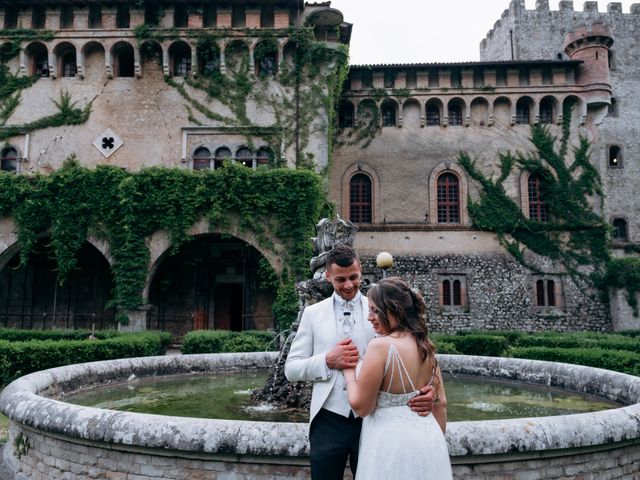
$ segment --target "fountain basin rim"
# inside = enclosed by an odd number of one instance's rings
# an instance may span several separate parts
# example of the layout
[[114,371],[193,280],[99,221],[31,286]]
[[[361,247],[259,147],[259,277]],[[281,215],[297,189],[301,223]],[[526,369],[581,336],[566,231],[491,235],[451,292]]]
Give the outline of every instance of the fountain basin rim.
[[[59,395],[61,390],[88,382],[96,385],[109,379],[123,381],[133,372],[140,377],[165,372],[199,373],[264,368],[272,365],[277,357],[277,352],[206,354],[133,358],[86,363],[55,368],[27,375],[16,380],[6,387],[0,396],[0,410],[13,421],[45,433],[60,435],[79,441],[106,442],[113,448],[160,448],[190,454],[246,455],[299,457],[309,455],[307,424],[207,419],[112,411],[69,404],[43,395]],[[579,391],[589,385],[599,385],[598,391],[584,391],[598,396],[630,399],[636,403],[619,408],[599,412],[560,416],[498,420],[453,422],[448,424],[446,436],[451,456],[490,455],[514,452],[572,449],[627,441],[640,442],[640,378],[600,369],[567,364],[509,358],[439,355],[442,370],[446,373],[472,375],[488,375],[498,378],[564,387]]]

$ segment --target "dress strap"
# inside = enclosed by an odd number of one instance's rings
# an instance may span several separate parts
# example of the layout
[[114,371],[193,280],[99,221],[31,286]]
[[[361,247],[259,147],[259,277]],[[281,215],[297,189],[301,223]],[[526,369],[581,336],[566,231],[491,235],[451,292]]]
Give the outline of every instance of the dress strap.
[[411,391],[415,391],[416,389],[406,368],[394,344],[388,339],[390,345],[387,359],[384,370],[384,375],[386,375],[390,364],[391,370],[390,380],[386,392],[389,393],[390,391],[396,369],[398,369],[398,374],[402,387],[404,393],[408,393],[405,384],[404,377],[406,377],[411,387]]

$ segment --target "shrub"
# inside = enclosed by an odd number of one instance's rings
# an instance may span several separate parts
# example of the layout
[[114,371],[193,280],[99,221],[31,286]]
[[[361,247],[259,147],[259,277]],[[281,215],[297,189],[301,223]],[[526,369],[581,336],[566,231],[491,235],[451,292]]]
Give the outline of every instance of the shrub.
[[614,334],[592,334],[572,333],[562,335],[558,334],[552,335],[546,334],[525,336],[518,339],[514,346],[530,347],[534,346],[562,348],[594,348],[608,350],[619,350],[640,353],[640,339]]
[[111,338],[91,340],[35,340],[10,342],[6,340],[0,340],[0,366],[7,367],[0,369],[0,384],[6,384],[18,377],[37,371],[64,365],[110,359],[142,356],[163,355],[172,339],[170,333],[146,331],[138,333],[120,334]]
[[523,358],[568,363],[595,367],[617,371],[634,375],[640,374],[640,354],[627,351],[620,351],[591,348],[564,348],[542,347],[511,347],[509,355],[516,358]]
[[267,331],[254,331],[235,332],[224,330],[202,330],[189,333],[185,336],[181,350],[183,354],[206,353],[219,353],[242,352],[261,351],[274,350],[274,333]]
[[[0,329],[0,340],[15,341],[42,340],[87,340],[92,333],[90,330],[67,330],[63,329],[45,330],[29,330],[8,328]],[[95,338],[102,339],[114,338],[123,335],[115,330],[98,330],[93,333]]]
[[449,342],[438,342],[436,345],[436,352],[439,354],[460,354],[460,353],[456,348],[454,344]]

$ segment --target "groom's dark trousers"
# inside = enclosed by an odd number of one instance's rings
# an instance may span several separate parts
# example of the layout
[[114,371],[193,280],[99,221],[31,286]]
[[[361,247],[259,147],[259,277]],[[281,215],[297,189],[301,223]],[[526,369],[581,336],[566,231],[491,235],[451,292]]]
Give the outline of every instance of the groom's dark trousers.
[[347,418],[322,408],[314,418],[310,428],[311,469],[312,473],[312,480],[343,480],[347,459],[350,458],[350,468],[355,478],[358,456],[359,438],[363,419],[351,416]]

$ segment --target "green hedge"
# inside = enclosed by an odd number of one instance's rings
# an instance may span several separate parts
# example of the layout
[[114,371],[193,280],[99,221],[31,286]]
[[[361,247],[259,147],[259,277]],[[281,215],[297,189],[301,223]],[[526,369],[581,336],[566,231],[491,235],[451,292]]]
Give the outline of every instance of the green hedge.
[[[89,338],[93,331],[90,330],[65,330],[61,329],[49,330],[25,330],[9,328],[4,328],[0,330],[0,340],[15,341],[44,340],[84,340]],[[97,330],[92,334],[99,339],[107,339],[124,335],[114,330]]]
[[143,356],[164,355],[173,338],[168,332],[145,332],[126,334],[119,334],[111,338],[90,340],[35,340],[10,342],[6,340],[0,340],[0,384],[6,384],[21,376],[32,372],[64,365],[86,362],[111,359]]
[[[475,332],[457,335],[439,334],[433,335],[433,339],[437,346],[443,343],[453,345],[454,349],[459,353],[467,355],[494,356],[502,356],[505,352],[508,346],[507,340],[504,336],[496,335],[492,333],[479,333]],[[449,353],[438,349],[442,353]]]
[[530,335],[519,338],[514,346],[523,347],[532,347],[536,346],[543,347],[589,349],[594,348],[598,349],[626,351],[640,353],[640,339],[636,338],[613,334],[609,335],[604,335],[600,334],[597,336],[593,335],[571,334],[559,335]]
[[262,351],[276,350],[274,341],[275,333],[264,331],[253,331],[235,332],[223,330],[201,330],[189,332],[184,338],[181,350],[183,354],[208,353],[222,353],[239,352]]
[[594,367],[617,371],[634,375],[640,375],[640,354],[632,352],[626,351],[607,350],[599,348],[564,348],[542,347],[512,347],[509,352],[510,356],[517,358],[523,358],[568,363]]

